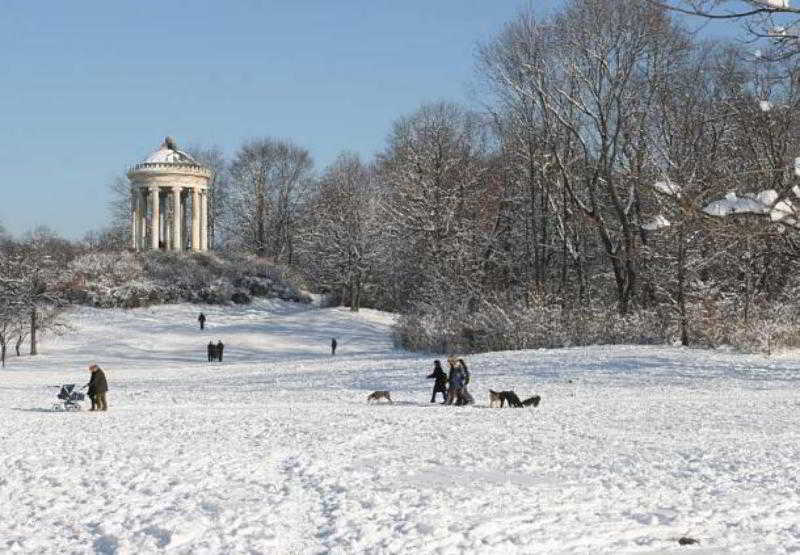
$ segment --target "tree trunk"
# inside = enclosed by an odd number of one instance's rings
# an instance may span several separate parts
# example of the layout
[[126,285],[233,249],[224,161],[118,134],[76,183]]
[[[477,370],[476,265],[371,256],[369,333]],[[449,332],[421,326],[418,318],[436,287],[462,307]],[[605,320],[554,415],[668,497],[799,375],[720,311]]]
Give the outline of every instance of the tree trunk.
[[37,313],[36,308],[31,309],[30,340],[30,355],[34,356],[38,354],[37,349],[37,339],[36,335],[37,325]]
[[358,312],[360,308],[360,282],[360,278],[354,277],[351,282],[351,312]]
[[1,367],[5,369],[6,348],[6,346],[4,342],[0,347],[0,357]]
[[23,339],[22,335],[20,335],[17,340],[15,344],[15,346],[16,356],[19,357],[20,355],[20,350],[23,340]]

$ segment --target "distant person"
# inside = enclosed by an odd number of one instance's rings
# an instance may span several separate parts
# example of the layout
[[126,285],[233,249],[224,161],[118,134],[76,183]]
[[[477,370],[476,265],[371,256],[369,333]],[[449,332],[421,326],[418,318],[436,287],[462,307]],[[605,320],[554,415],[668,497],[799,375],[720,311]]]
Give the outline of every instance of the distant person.
[[96,364],[88,366],[91,373],[90,382],[84,387],[89,387],[87,392],[92,402],[92,407],[89,411],[106,411],[107,407],[106,394],[108,390],[108,384],[103,370]]
[[434,369],[432,373],[427,376],[427,379],[435,379],[432,396],[430,403],[436,403],[436,394],[440,392],[442,393],[443,399],[442,405],[446,403],[448,398],[447,391],[447,382],[448,376],[443,370],[439,360],[434,360]]
[[460,391],[460,396],[458,404],[474,404],[474,399],[469,392],[467,387],[470,382],[470,374],[466,364],[463,359],[458,359],[458,364],[460,367],[463,378],[463,385]]
[[221,340],[219,340],[216,346],[216,356],[218,361],[222,363],[223,357],[223,353],[224,345]]
[[206,316],[201,312],[198,317],[199,324],[201,330],[204,330],[204,328],[206,320]]
[[337,340],[334,338],[332,338],[331,341],[331,355],[334,356],[336,351],[337,345]]
[[214,341],[210,341],[207,347],[207,350],[208,362],[212,362],[216,357],[216,349],[217,351],[216,345],[212,342]]

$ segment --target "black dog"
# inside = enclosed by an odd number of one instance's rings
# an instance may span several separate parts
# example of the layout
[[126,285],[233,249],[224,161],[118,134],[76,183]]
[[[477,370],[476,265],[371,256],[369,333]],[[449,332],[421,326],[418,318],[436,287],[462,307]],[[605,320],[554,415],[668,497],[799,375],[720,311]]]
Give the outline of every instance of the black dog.
[[504,391],[500,392],[500,397],[501,409],[504,405],[504,402],[508,402],[509,407],[520,408],[524,407],[516,393],[512,390],[513,391]]
[[523,401],[522,402],[522,406],[530,406],[537,407],[541,400],[541,398],[539,395],[535,395]]

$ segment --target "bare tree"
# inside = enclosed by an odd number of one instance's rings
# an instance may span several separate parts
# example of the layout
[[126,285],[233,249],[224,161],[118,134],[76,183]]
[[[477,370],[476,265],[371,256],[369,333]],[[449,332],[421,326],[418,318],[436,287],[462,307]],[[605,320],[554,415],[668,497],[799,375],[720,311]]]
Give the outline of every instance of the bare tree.
[[131,183],[124,175],[115,175],[108,183],[108,189],[110,197],[108,204],[108,225],[100,232],[104,237],[104,242],[110,247],[116,249],[124,249],[130,245],[131,229]]
[[680,13],[699,17],[708,20],[717,20],[741,23],[750,40],[764,42],[764,48],[758,51],[759,56],[772,61],[794,57],[800,50],[800,9],[791,6],[789,0],[648,0],[651,2]]
[[240,148],[231,165],[231,184],[229,204],[226,211],[225,232],[233,243],[260,256],[269,256],[292,264],[298,211],[300,205],[306,197],[313,166],[313,162],[308,151],[290,142],[267,138],[247,143]]
[[480,199],[484,190],[486,165],[482,123],[477,116],[453,104],[438,103],[424,106],[409,117],[402,118],[394,124],[388,147],[379,159],[380,175],[385,191],[384,207],[389,257],[382,266],[382,270],[391,272],[394,277],[386,279],[396,283],[405,302],[442,300],[448,296],[469,303],[471,284],[480,281],[480,266],[475,251],[480,251],[479,235],[484,231],[479,224],[481,212]]
[[381,229],[379,217],[379,195],[373,169],[363,164],[357,155],[343,152],[325,172],[318,183],[316,192],[308,206],[307,226],[303,234],[301,247],[303,263],[318,285],[330,290],[341,289],[339,296],[340,301],[349,303],[352,311],[359,311],[363,291],[372,274],[381,245]]

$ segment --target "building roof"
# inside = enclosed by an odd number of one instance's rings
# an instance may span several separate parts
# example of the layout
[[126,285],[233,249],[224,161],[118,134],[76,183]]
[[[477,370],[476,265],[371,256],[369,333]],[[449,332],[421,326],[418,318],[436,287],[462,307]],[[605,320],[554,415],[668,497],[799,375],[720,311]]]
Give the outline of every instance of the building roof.
[[177,148],[177,145],[172,137],[166,137],[158,149],[149,155],[143,162],[146,163],[183,163],[198,164],[191,156]]

